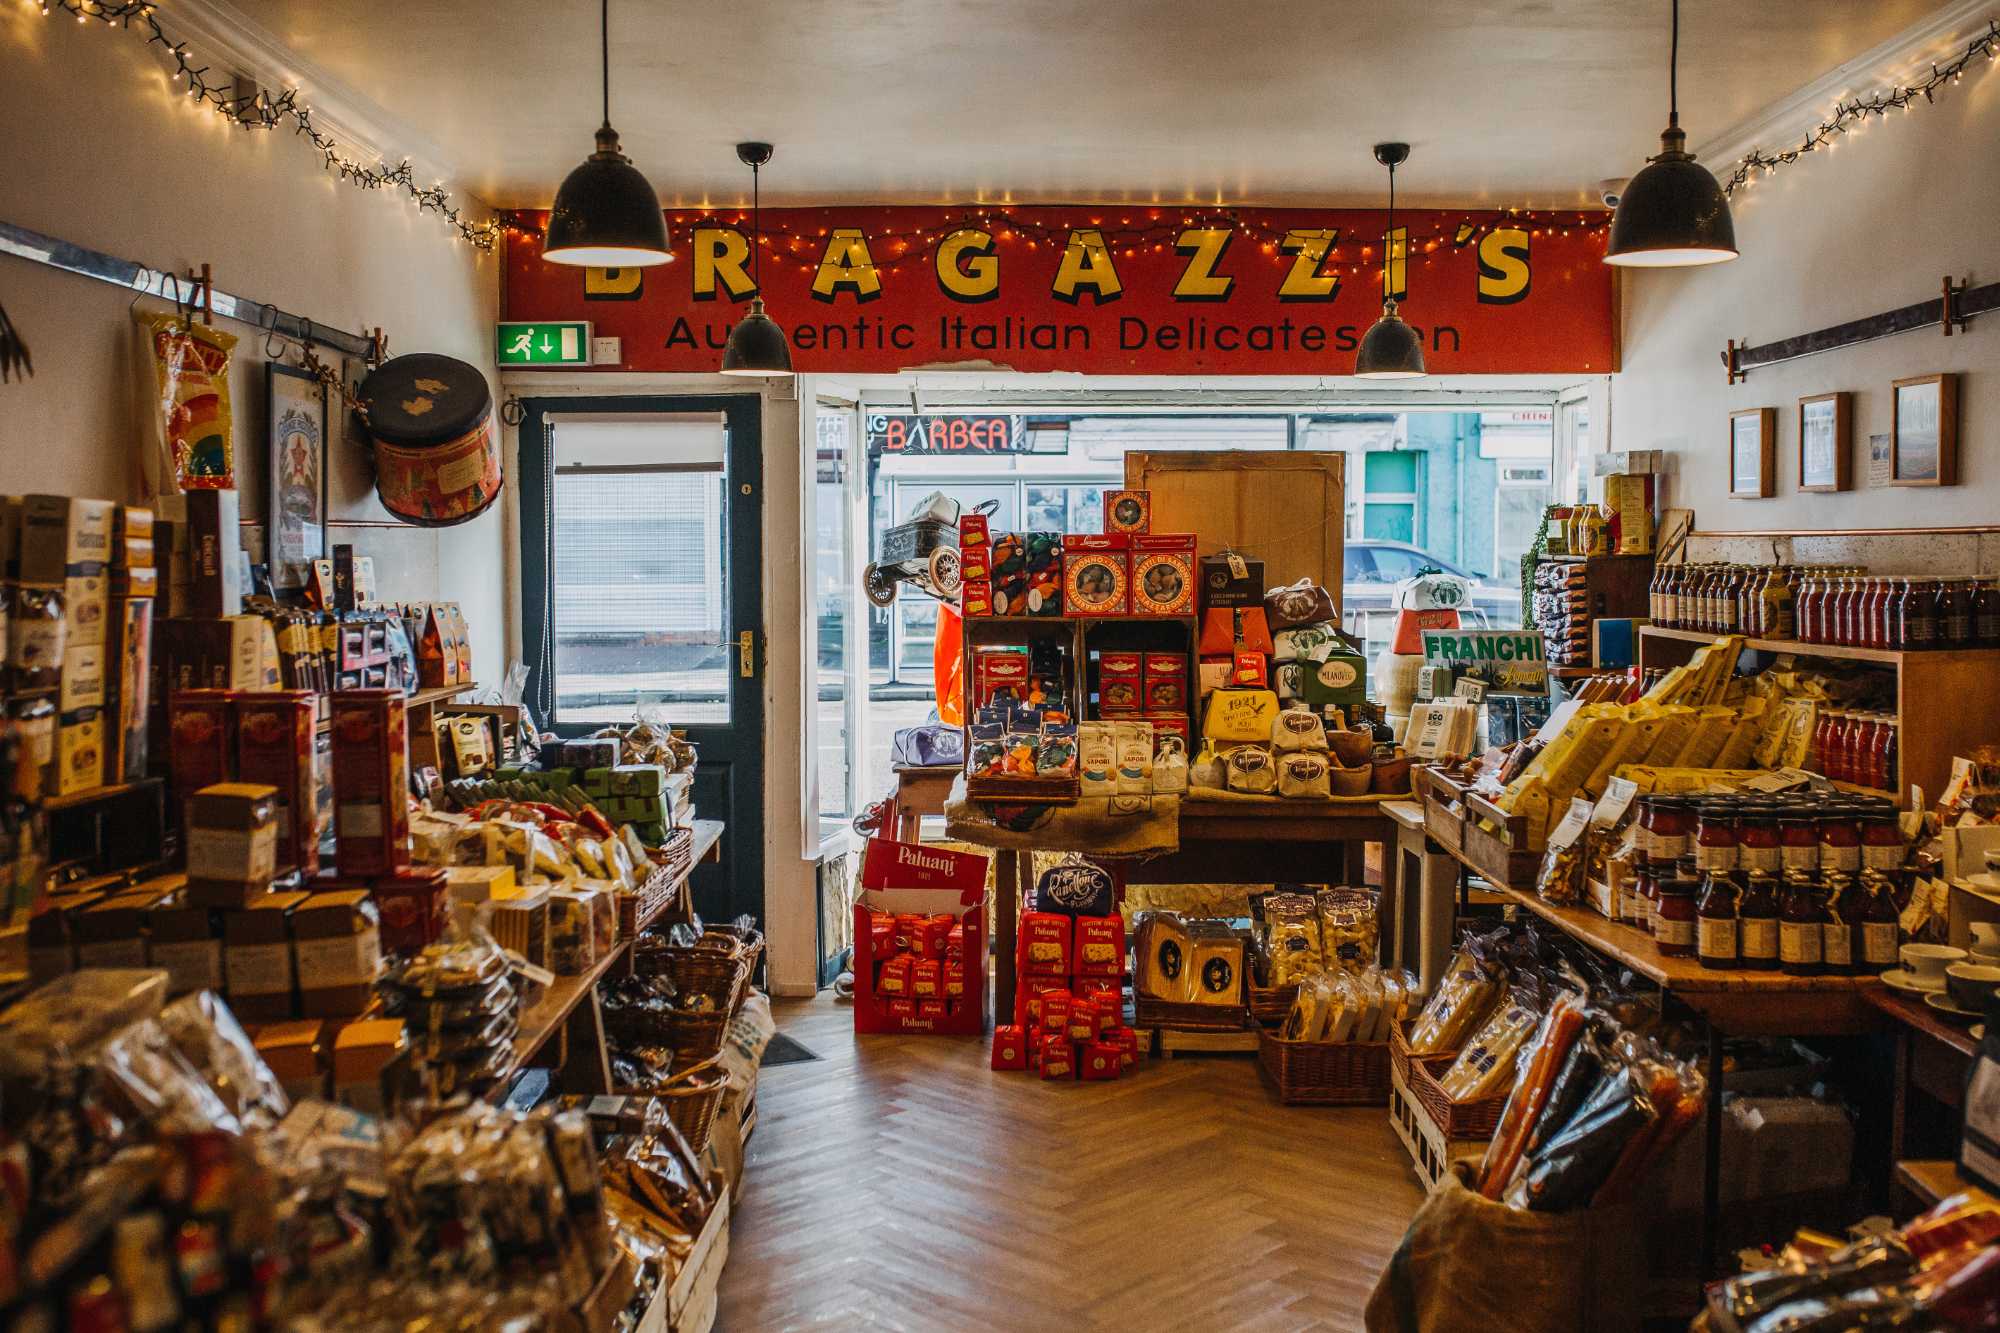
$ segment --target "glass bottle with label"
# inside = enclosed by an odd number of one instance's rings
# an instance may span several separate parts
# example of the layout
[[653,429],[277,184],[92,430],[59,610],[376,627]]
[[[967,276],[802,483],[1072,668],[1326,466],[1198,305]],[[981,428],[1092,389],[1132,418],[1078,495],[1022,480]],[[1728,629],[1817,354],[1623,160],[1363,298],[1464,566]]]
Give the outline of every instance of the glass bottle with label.
[[1852,876],[1836,873],[1826,877],[1824,885],[1825,922],[1822,928],[1823,972],[1834,975],[1850,974],[1860,970],[1856,946],[1860,926],[1861,896]]
[[1902,647],[1908,651],[1927,650],[1936,647],[1937,629],[1934,597],[1928,585],[1921,580],[1905,579],[1903,583],[1902,612]]
[[1778,818],[1780,845],[1780,874],[1802,873],[1810,876],[1817,872],[1820,856],[1817,829],[1809,812],[1803,807],[1794,805],[1781,808]]
[[1779,953],[1781,969],[1789,975],[1804,976],[1817,975],[1822,968],[1825,913],[1812,880],[1796,877],[1784,883],[1780,899],[1779,932]]
[[1815,739],[1821,774],[1836,781],[1846,781],[1848,777],[1845,761],[1846,751],[1846,736],[1849,714],[1841,710],[1822,710],[1815,728]]
[[1705,874],[1710,871],[1734,872],[1739,865],[1739,846],[1736,822],[1731,808],[1727,803],[1711,801],[1700,805],[1693,843],[1693,854],[1697,869]]
[[1713,969],[1733,969],[1739,965],[1739,940],[1737,906],[1739,891],[1732,877],[1719,872],[1709,874],[1705,879],[1697,905],[1696,954],[1702,966]]
[[1794,639],[1797,633],[1796,610],[1796,595],[1790,568],[1777,570],[1764,592],[1765,601],[1763,613],[1764,627],[1761,632],[1767,637],[1786,640]]
[[1963,578],[1951,578],[1941,581],[1941,602],[1943,613],[1940,625],[1939,646],[1960,649],[1974,646],[1973,618],[1974,612],[1974,598],[1969,581]]
[[1654,933],[1656,945],[1663,956],[1686,957],[1695,954],[1697,881],[1674,876],[1660,881],[1658,905],[1654,921]]
[[1755,798],[1742,801],[1737,822],[1738,850],[1738,868],[1746,874],[1756,873],[1779,874],[1782,865],[1781,844],[1775,803]]
[[1862,870],[1892,872],[1901,868],[1908,850],[1895,811],[1873,807],[1861,818],[1860,861]]
[[1779,907],[1774,878],[1760,875],[1748,878],[1738,902],[1740,967],[1756,970],[1773,970],[1779,964]]
[[1823,809],[1819,821],[1820,851],[1820,869],[1822,873],[1831,872],[1857,873],[1860,869],[1860,828],[1856,809],[1850,804],[1829,802]]
[[1878,871],[1863,871],[1858,878],[1859,906],[1857,914],[1856,945],[1861,969],[1871,973],[1878,973],[1896,966],[1899,958],[1899,934],[1898,909],[1887,877]]
[[1676,581],[1674,592],[1675,599],[1673,624],[1678,628],[1691,629],[1696,627],[1696,585],[1700,571],[1698,566],[1688,566],[1682,568]]
[[1822,579],[1818,573],[1814,572],[1801,578],[1797,592],[1795,614],[1796,619],[1795,632],[1798,639],[1805,642],[1817,642]]
[[1976,647],[2000,647],[2000,582],[1983,578],[1977,583],[1974,594],[1974,635]]

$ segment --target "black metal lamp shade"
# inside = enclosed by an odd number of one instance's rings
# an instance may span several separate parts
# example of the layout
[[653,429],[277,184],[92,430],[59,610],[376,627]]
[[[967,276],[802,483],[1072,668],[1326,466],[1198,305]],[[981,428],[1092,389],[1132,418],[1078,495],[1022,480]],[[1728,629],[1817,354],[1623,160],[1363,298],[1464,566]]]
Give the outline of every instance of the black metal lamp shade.
[[597,151],[568,175],[557,192],[546,230],[543,257],[547,261],[578,266],[617,268],[650,266],[672,261],[667,229],[659,198],[647,179],[620,151],[617,133],[607,124],[596,132]]
[[1717,179],[1684,150],[1685,134],[1675,125],[1662,135],[1662,152],[1631,180],[1616,206],[1604,262],[1627,267],[1661,267],[1706,265],[1739,258],[1729,203]]
[[793,374],[793,368],[788,339],[784,329],[766,313],[763,298],[753,298],[750,309],[731,331],[720,366],[720,374],[745,376],[781,376]]
[[1359,378],[1382,379],[1418,378],[1427,375],[1421,335],[1403,320],[1397,312],[1396,302],[1389,300],[1384,302],[1382,317],[1366,332],[1358,349],[1354,373]]

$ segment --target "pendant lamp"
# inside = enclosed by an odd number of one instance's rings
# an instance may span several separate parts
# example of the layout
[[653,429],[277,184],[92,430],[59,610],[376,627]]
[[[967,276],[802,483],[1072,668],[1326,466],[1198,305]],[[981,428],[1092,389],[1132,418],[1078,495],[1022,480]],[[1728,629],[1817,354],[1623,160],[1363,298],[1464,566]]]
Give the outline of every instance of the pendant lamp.
[[609,122],[608,0],[601,0],[603,122],[595,135],[596,151],[565,178],[556,195],[545,234],[543,257],[547,261],[577,266],[616,268],[651,266],[673,260],[661,204],[647,178],[621,153],[618,135]]
[[753,174],[753,217],[752,268],[756,291],[749,310],[730,332],[719,373],[743,376],[782,376],[794,373],[788,340],[783,328],[767,314],[761,292],[761,205],[758,170],[772,159],[774,149],[769,143],[745,142],[735,146],[739,159],[751,167]]
[[1669,77],[1670,107],[1668,124],[1661,137],[1662,149],[1629,183],[1616,206],[1604,262],[1633,268],[1705,265],[1739,258],[1728,199],[1714,176],[1685,150],[1686,137],[1679,125],[1677,110],[1678,0],[1671,0],[1672,9]]
[[1383,314],[1361,340],[1354,372],[1357,377],[1375,379],[1400,379],[1426,376],[1421,335],[1401,319],[1393,296],[1394,250],[1394,171],[1408,157],[1411,148],[1405,143],[1378,143],[1373,148],[1375,159],[1389,169],[1389,208],[1383,267]]

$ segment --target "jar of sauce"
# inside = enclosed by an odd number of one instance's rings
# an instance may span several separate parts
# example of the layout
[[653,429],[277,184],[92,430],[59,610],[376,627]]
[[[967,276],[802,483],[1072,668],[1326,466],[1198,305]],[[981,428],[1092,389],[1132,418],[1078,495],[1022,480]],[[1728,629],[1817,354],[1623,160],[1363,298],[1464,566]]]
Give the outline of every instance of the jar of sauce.
[[1674,796],[1657,796],[1648,798],[1652,802],[1648,808],[1650,845],[1649,858],[1663,869],[1691,854],[1691,841],[1696,822],[1694,809],[1686,798]]
[[1731,876],[1718,872],[1705,877],[1697,905],[1696,954],[1702,966],[1713,969],[1734,969],[1739,963],[1739,939],[1737,905],[1739,891]]
[[1823,959],[1825,913],[1812,881],[1798,876],[1785,883],[1780,899],[1779,930],[1779,952],[1781,969],[1789,975],[1810,976],[1820,973]]
[[1658,867],[1653,862],[1641,860],[1621,889],[1617,920],[1622,924],[1650,931],[1653,905],[1657,890]]
[[1814,731],[1814,747],[1817,752],[1819,770],[1824,776],[1837,781],[1847,780],[1844,761],[1845,749],[1846,713],[1828,708],[1820,713]]
[[1941,611],[1939,646],[1949,648],[1965,648],[1973,645],[1973,595],[1968,581],[1962,578],[1953,578],[1940,581],[1939,594]]
[[1825,878],[1825,920],[1822,930],[1823,972],[1833,975],[1851,974],[1861,970],[1856,949],[1860,923],[1861,897],[1853,877],[1836,873]]
[[1892,810],[1871,809],[1860,820],[1860,866],[1862,870],[1890,872],[1901,869],[1907,849],[1896,814]]
[[1872,748],[1876,725],[1873,714],[1857,711],[1849,715],[1843,750],[1843,767],[1846,774],[1845,780],[1860,786],[1876,786],[1871,769]]
[[1694,837],[1693,854],[1697,869],[1704,874],[1711,871],[1734,872],[1739,866],[1739,843],[1736,820],[1729,804],[1711,800],[1700,805]]
[[1745,801],[1737,821],[1738,867],[1746,874],[1757,873],[1778,874],[1782,868],[1781,841],[1775,804],[1763,801],[1749,802]]
[[1756,970],[1774,970],[1779,964],[1779,909],[1775,879],[1760,875],[1748,878],[1738,903],[1740,967]]
[[1878,720],[1878,728],[1875,742],[1874,767],[1877,777],[1872,785],[1884,790],[1895,790],[1898,786],[1897,763],[1897,750],[1898,726],[1894,718],[1883,714]]
[[1818,833],[1813,818],[1803,807],[1789,806],[1781,810],[1778,819],[1780,846],[1780,875],[1798,873],[1811,875],[1817,872],[1820,857]]
[[1904,650],[1926,650],[1936,647],[1938,629],[1934,595],[1929,585],[1919,580],[1908,579],[1903,581],[1905,591],[1902,610],[1902,637]]
[[2000,646],[2000,583],[1992,580],[1979,580],[1974,591],[1974,635],[1976,646],[1985,647]]
[[1908,580],[1899,579],[1885,580],[1887,591],[1883,613],[1884,648],[1900,649],[1904,646],[1903,633],[1903,613],[1909,590]]
[[1856,810],[1850,804],[1829,802],[1822,810],[1819,820],[1820,856],[1820,870],[1822,874],[1830,872],[1854,874],[1860,870],[1860,824]]
[[1857,947],[1862,970],[1878,973],[1896,965],[1899,957],[1899,912],[1887,878],[1879,872],[1865,871],[1858,878]]
[[1697,881],[1674,876],[1661,881],[1659,885],[1659,899],[1654,922],[1655,944],[1663,956],[1684,957],[1694,956],[1697,914],[1696,903]]

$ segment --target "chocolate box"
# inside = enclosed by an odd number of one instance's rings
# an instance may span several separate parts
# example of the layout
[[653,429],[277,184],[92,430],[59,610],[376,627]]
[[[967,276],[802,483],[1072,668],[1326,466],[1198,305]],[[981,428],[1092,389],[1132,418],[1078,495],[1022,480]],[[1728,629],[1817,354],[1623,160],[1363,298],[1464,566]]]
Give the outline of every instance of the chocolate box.
[[276,873],[276,792],[270,785],[234,782],[213,784],[198,791],[187,801],[187,862],[190,902],[203,907],[238,907],[267,890]]
[[62,716],[56,733],[55,764],[51,794],[60,797],[87,791],[102,785],[105,761],[105,721],[101,707],[87,707]]
[[111,501],[66,496],[31,494],[20,497],[18,580],[36,586],[62,586],[69,575],[94,568],[101,572],[111,560],[113,519],[117,506]]
[[276,860],[279,868],[296,868],[306,876],[319,872],[318,792],[315,759],[315,717],[317,694],[306,690],[240,693],[233,701],[237,747],[237,772],[241,782],[265,784],[274,789],[274,812],[277,830]]
[[360,1019],[343,1024],[335,1035],[332,1064],[333,1094],[339,1104],[378,1115],[384,1108],[381,1087],[385,1074],[408,1050],[404,1023],[399,1019]]
[[79,572],[73,569],[63,582],[63,605],[68,652],[84,646],[101,647],[106,635],[111,585],[109,573],[103,566],[90,566]]
[[230,780],[234,773],[235,750],[231,691],[189,688],[169,695],[171,775],[174,793],[184,799],[203,787]]
[[1070,616],[1115,616],[1129,614],[1131,570],[1129,540],[1124,534],[1101,535],[1071,534],[1063,539],[1063,613]]
[[973,705],[975,709],[987,706],[1003,690],[1016,700],[1026,701],[1029,685],[1029,654],[1024,650],[980,650],[973,656]]
[[494,903],[490,909],[489,930],[497,942],[537,966],[548,967],[550,922],[550,895],[546,889],[520,897]]
[[1115,489],[1103,492],[1102,501],[1104,530],[1108,534],[1144,534],[1150,531],[1151,511],[1150,491]]
[[292,928],[301,1010],[306,1018],[356,1017],[372,1002],[381,955],[377,913],[368,890],[352,889],[314,894],[292,911]]
[[449,921],[451,897],[444,868],[413,866],[400,873],[375,879],[373,886],[381,944],[385,951],[392,954],[414,954],[441,937]]
[[147,913],[147,965],[167,971],[170,996],[206,989],[220,993],[225,990],[224,947],[216,915],[211,909],[184,904],[155,907]]
[[331,724],[337,867],[343,875],[372,876],[394,874],[410,863],[407,763],[407,727],[404,695],[394,690],[359,690],[331,695]]
[[1143,666],[1144,686],[1144,711],[1150,715],[1184,715],[1188,709],[1187,688],[1188,657],[1185,653],[1145,653]]
[[65,714],[86,708],[102,708],[106,695],[106,650],[102,643],[93,645],[68,643],[61,668],[58,710]]
[[1056,617],[1063,615],[1063,535],[1051,532],[999,533],[993,539],[991,611],[993,615]]
[[223,913],[226,996],[231,1009],[244,1022],[274,1022],[295,1017],[296,970],[290,926],[290,914],[312,896],[303,892],[269,893],[253,906]]
[[1201,583],[1201,604],[1203,608],[1262,608],[1265,589],[1264,562],[1231,552],[1201,557],[1199,564]]
[[1196,584],[1194,565],[1196,538],[1191,534],[1144,534],[1131,537],[1131,588],[1132,610],[1136,615],[1193,616],[1196,609]]
[[238,492],[231,490],[197,490],[184,495],[190,538],[190,596],[186,614],[205,620],[239,615],[243,596],[241,550],[240,502]]

